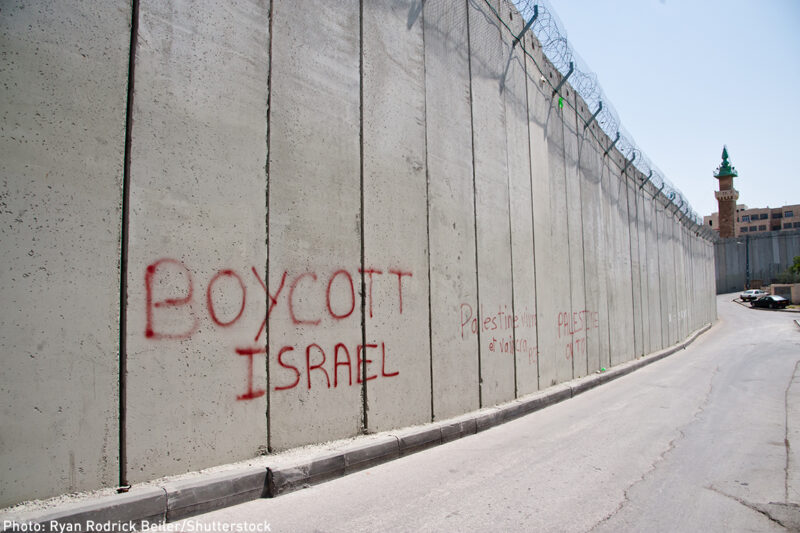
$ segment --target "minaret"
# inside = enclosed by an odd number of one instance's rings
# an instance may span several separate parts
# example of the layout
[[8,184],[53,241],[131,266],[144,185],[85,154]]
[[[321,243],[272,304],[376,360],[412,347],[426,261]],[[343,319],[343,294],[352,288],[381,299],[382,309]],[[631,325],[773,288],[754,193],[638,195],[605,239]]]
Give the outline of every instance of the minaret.
[[737,170],[729,164],[728,157],[727,147],[725,146],[722,153],[722,163],[714,173],[714,177],[719,180],[719,190],[714,193],[718,201],[719,223],[719,234],[720,238],[728,238],[735,236],[734,225],[734,220],[737,202],[739,195],[738,191],[733,188],[733,178],[738,176]]

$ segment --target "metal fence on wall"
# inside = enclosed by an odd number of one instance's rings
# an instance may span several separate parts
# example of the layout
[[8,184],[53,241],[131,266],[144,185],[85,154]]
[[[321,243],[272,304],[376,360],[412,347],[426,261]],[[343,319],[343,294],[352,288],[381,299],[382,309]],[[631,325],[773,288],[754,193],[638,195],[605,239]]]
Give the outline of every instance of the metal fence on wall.
[[[541,45],[543,53],[586,103],[603,132],[611,139],[615,140],[614,147],[636,167],[672,205],[675,213],[681,212],[680,217],[698,226],[701,231],[705,229],[700,216],[695,212],[681,191],[667,179],[664,175],[638,146],[632,136],[624,128],[613,106],[605,96],[596,76],[581,58],[570,46],[561,22],[552,6],[545,0],[510,0],[516,7],[525,22],[525,27],[521,34],[514,35],[514,31],[505,23],[490,0],[483,0],[516,41],[526,32],[531,31]],[[524,48],[524,43],[520,42],[520,48],[536,63],[536,59]],[[568,105],[573,105],[568,101],[564,101]],[[548,78],[548,83],[555,88]]]

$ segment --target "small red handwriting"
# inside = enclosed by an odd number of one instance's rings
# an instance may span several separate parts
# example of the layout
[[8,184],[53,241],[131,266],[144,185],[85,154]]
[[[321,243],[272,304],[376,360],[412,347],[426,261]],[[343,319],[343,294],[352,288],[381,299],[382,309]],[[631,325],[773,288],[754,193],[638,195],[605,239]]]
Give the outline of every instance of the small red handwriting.
[[574,357],[579,357],[587,353],[586,337],[577,338],[573,341],[567,344],[565,348],[565,359],[570,360]]
[[[534,364],[538,355],[538,348],[535,344],[529,343],[527,339],[523,337],[517,337],[516,339],[512,336],[498,338],[492,337],[489,341],[488,349],[491,353],[521,353],[527,356],[529,364]],[[512,345],[514,349],[512,352]]]
[[537,318],[535,313],[530,313],[526,307],[518,313],[514,314],[509,313],[508,305],[498,306],[497,312],[493,313],[486,313],[482,304],[481,306],[479,316],[473,316],[473,307],[468,303],[461,303],[460,308],[461,336],[463,340],[468,334],[477,334],[479,327],[482,332],[511,330],[513,328],[517,330],[522,329],[532,329],[536,327],[536,322]]
[[599,313],[586,310],[571,312],[562,312],[558,313],[558,335],[560,339],[563,336],[572,336],[586,330],[595,329],[599,327]]
[[565,359],[570,360],[587,354],[587,341],[586,336],[590,330],[599,328],[599,313],[587,310],[571,312],[562,312],[558,313],[557,327],[558,327],[558,338],[569,337],[570,341],[566,344],[564,353]]
[[[355,269],[355,275],[344,269],[336,269],[326,276],[310,271],[293,274],[283,271],[276,289],[269,288],[256,268],[252,266],[250,275],[244,276],[232,269],[221,269],[212,276],[206,286],[205,306],[212,323],[219,327],[228,328],[239,322],[246,313],[248,302],[257,302],[259,298],[248,298],[247,279],[261,287],[267,300],[266,316],[257,317],[260,323],[253,340],[258,341],[273,313],[283,308],[293,325],[318,326],[327,320],[335,322],[350,318],[357,306],[354,276],[358,280],[363,273],[367,285],[366,302],[369,316],[374,318],[379,302],[374,301],[373,285],[378,282],[389,283],[396,277],[397,311],[402,315],[404,311],[404,278],[412,278],[414,273],[395,268],[387,269],[387,273],[375,268]],[[195,280],[191,270],[181,262],[172,258],[162,258],[147,266],[144,277],[145,293],[145,337],[154,340],[181,340],[190,338],[198,329],[199,319],[194,312],[196,303],[194,297]],[[235,301],[227,307],[219,302]]]

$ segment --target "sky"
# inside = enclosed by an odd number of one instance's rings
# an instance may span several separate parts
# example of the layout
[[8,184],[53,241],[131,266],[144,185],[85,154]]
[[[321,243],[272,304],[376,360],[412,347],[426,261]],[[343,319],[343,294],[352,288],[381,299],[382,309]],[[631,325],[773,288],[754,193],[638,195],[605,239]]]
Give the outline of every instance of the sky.
[[621,122],[643,152],[684,195],[701,218],[718,210],[714,193],[719,184],[712,174],[721,162],[722,145],[727,145],[730,161],[739,173],[733,184],[740,193],[738,203],[753,208],[800,204],[800,0],[764,0],[760,2],[743,2],[736,0],[550,0],[571,47],[597,76],[607,100],[613,105]]

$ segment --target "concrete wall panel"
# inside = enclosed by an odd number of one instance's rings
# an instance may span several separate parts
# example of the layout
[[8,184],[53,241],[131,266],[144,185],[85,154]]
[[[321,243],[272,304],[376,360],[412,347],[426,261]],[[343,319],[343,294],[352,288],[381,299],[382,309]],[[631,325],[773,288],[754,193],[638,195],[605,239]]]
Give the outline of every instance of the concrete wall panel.
[[[573,378],[588,375],[587,338],[587,327],[586,312],[583,231],[582,190],[579,172],[580,158],[578,132],[578,121],[575,106],[575,92],[567,86],[563,91],[564,105],[563,111],[564,121],[565,171],[566,185],[566,210],[564,216],[567,223],[567,237],[569,260],[569,268],[570,304],[561,320],[566,326],[565,330],[568,334],[564,356],[571,361]],[[566,103],[571,102],[572,106]]]
[[646,274],[648,290],[648,300],[649,318],[648,322],[649,332],[649,340],[648,353],[664,348],[661,328],[662,324],[660,283],[659,268],[659,245],[658,222],[655,202],[650,195],[648,188],[643,188],[641,192],[642,196],[643,213],[645,225],[646,243]]
[[627,186],[623,177],[619,175],[619,154],[613,150],[606,157],[607,177],[608,175],[606,192],[609,201],[608,222],[608,238],[609,246],[607,260],[609,306],[610,360],[613,365],[632,359],[634,354],[634,342],[631,255],[629,218],[627,199]]
[[[565,215],[567,209],[564,155],[564,132],[563,117],[547,83],[538,83],[535,76],[529,76],[529,105],[533,118],[531,129],[531,154],[533,170],[534,227],[536,271],[544,274],[536,276],[536,285],[540,388],[545,388],[572,378],[572,362],[565,357],[568,329],[559,325],[559,316],[564,317],[565,309],[570,308],[569,285],[569,267],[568,228]],[[545,70],[540,76],[555,79],[559,76],[552,66],[540,58]]]
[[638,272],[640,284],[640,289],[639,293],[641,314],[640,319],[636,324],[641,328],[641,349],[640,356],[651,352],[650,329],[649,325],[651,321],[650,315],[651,311],[648,274],[647,269],[648,262],[647,235],[647,225],[644,196],[638,185],[643,182],[644,178],[640,172],[634,171],[630,186],[632,195],[635,199],[636,209],[636,226],[638,245]]
[[665,280],[667,287],[668,314],[669,334],[667,340],[668,346],[677,342],[679,333],[678,328],[679,308],[678,282],[677,278],[680,274],[677,257],[678,252],[676,235],[675,220],[673,213],[675,207],[671,202],[664,200],[664,225],[665,237],[664,246],[666,254],[665,262],[666,266],[666,273]]
[[469,2],[469,11],[472,111],[473,125],[478,287],[479,293],[480,356],[481,405],[488,406],[515,398],[511,253],[509,210],[508,170],[506,148],[505,108],[500,85],[503,74],[504,47],[500,32],[500,23],[482,2]]
[[430,356],[426,158],[425,149],[425,98],[422,6],[420,0],[394,1],[382,0],[365,4],[363,11],[363,59],[364,255],[365,271],[381,271],[372,275],[367,288],[366,335],[368,349],[365,358],[373,362],[367,374],[367,427],[371,432],[423,423],[431,420],[431,361]]
[[198,11],[192,2],[141,2],[132,139],[130,238],[128,280],[128,469],[130,481],[141,481],[253,456],[266,442],[263,337],[256,337],[265,312],[265,295],[258,278],[265,279],[266,109],[268,61],[268,6],[241,1]]
[[[387,302],[374,299],[378,284],[397,289],[397,280],[387,276],[364,276],[366,288],[361,288],[360,87],[359,2],[351,0],[342,2],[309,1],[302,4],[283,0],[273,2],[273,20],[269,187],[269,295],[276,300],[269,318],[269,395],[270,447],[279,449],[355,435],[362,430],[363,380],[374,372],[383,355],[372,346],[363,354],[361,289],[364,290],[364,306],[382,313]],[[373,359],[365,377],[358,359]],[[395,265],[374,264],[369,267],[386,272]],[[389,368],[394,368],[390,352],[387,356]],[[366,291],[374,291],[371,303]]]
[[[675,273],[677,305],[677,317],[676,315],[677,329],[676,342],[685,337],[688,328],[686,322],[687,313],[686,294],[686,271],[684,242],[683,227],[677,222],[680,217],[680,211],[671,217],[671,223],[673,230],[675,248]],[[679,206],[675,206],[674,211]]]
[[[588,131],[579,125],[579,132],[583,131],[579,140],[580,162],[582,229],[585,285],[585,301],[584,326],[586,330],[586,346],[588,373],[595,372],[608,365],[608,318],[606,312],[606,265],[604,256],[606,248],[602,206],[603,206],[601,183],[602,165],[602,152],[593,135],[594,131]],[[589,114],[589,110],[583,107],[583,113]],[[582,108],[580,102],[578,109],[580,114]]]
[[427,159],[429,182],[429,207],[431,335],[433,398],[433,417],[441,419],[479,408],[477,277],[475,271],[475,234],[471,115],[467,20],[466,3],[452,3],[447,0],[427,0],[423,10],[425,49]]
[[[4,82],[0,86],[0,236],[4,265],[0,275],[2,378],[0,385],[0,472],[0,507],[20,501],[115,484],[117,479],[119,331],[119,264],[126,97],[128,77],[130,2],[96,4],[72,1],[47,3],[4,1],[0,18],[0,70]],[[82,29],[76,39],[75,26]]]
[[[549,170],[547,142],[547,130],[550,111],[550,101],[540,80],[544,75],[538,71],[536,62],[530,57],[526,57],[529,147],[531,166],[531,184],[534,252],[534,270],[542,274],[549,271],[549,263],[551,255],[549,225],[541,212],[546,209],[549,213],[549,202],[545,201],[549,192]],[[545,296],[539,292],[544,284],[538,277],[535,282],[536,321],[538,388],[546,388],[555,378],[555,362],[552,338],[552,331],[544,332],[542,325],[542,308],[547,306]],[[542,61],[541,47],[536,48],[527,37],[528,49],[538,61]],[[543,342],[549,347],[544,347]]]
[[[503,87],[508,145],[507,151],[510,198],[510,214],[513,279],[514,340],[516,363],[517,395],[524,395],[538,390],[537,338],[536,333],[536,290],[535,279],[530,150],[528,125],[527,75],[524,55],[518,47],[511,48],[507,43],[509,38],[506,32],[505,37],[506,45],[504,51],[508,60]],[[524,22],[520,16],[511,16],[508,2],[502,2],[502,8],[506,23],[518,34],[522,29]]]
[[631,176],[634,172],[630,165],[622,177],[626,190],[628,213],[628,227],[629,249],[631,264],[631,296],[632,312],[631,319],[633,334],[633,356],[643,355],[643,316],[641,274],[639,250],[639,207],[636,193]]

